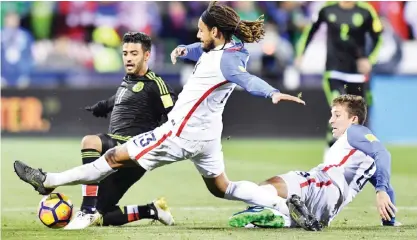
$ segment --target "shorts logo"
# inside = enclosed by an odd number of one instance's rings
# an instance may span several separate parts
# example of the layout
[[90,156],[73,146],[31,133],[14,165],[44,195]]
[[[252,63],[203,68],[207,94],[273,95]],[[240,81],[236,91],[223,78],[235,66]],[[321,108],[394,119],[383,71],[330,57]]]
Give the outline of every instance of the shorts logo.
[[144,83],[143,82],[139,82],[137,83],[132,87],[132,91],[136,93],[141,91],[144,87]]
[[369,142],[380,141],[372,134],[366,134],[365,137]]

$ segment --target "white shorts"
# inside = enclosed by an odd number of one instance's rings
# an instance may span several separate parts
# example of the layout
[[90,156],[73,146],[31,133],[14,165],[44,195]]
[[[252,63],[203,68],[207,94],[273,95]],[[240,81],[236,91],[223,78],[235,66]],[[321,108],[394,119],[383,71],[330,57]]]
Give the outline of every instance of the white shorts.
[[316,218],[327,227],[340,210],[344,200],[343,195],[338,187],[332,182],[327,174],[321,171],[313,171],[309,172],[297,171],[292,171],[282,175],[279,175],[286,183],[288,190],[288,198],[294,194],[300,196],[302,201],[304,201],[307,207]]
[[137,161],[139,165],[145,169],[150,171],[158,167],[183,160],[190,159],[195,165],[200,174],[207,178],[211,178],[216,177],[223,173],[225,169],[221,141],[221,139],[203,141],[199,140],[188,140],[175,136],[174,134],[169,128],[159,127],[154,130],[133,137],[126,143],[128,152],[131,159]]

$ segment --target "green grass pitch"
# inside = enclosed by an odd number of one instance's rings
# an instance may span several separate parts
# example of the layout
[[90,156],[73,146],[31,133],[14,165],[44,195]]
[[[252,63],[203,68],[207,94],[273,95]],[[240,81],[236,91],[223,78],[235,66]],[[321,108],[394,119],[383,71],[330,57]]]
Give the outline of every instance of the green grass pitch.
[[[392,156],[392,183],[396,191],[398,211],[397,219],[405,225],[399,228],[379,226],[380,222],[375,206],[375,194],[371,185],[367,185],[362,193],[332,222],[332,226],[319,233],[306,232],[300,229],[236,229],[229,227],[227,223],[228,217],[235,212],[245,208],[245,204],[215,198],[207,191],[201,178],[191,162],[185,161],[161,168],[149,173],[127,193],[121,201],[121,205],[146,203],[159,196],[165,196],[176,219],[177,226],[167,227],[158,223],[152,224],[147,220],[129,224],[122,227],[94,227],[81,231],[68,231],[49,229],[42,225],[37,218],[37,205],[41,197],[28,185],[20,181],[13,171],[12,162],[17,159],[26,161],[33,166],[42,168],[47,171],[60,171],[80,164],[80,139],[61,139],[16,138],[1,140],[1,235],[2,239],[152,239],[307,239],[417,239],[417,146],[388,146]],[[233,139],[223,141],[223,147],[228,177],[233,180],[248,180],[259,182],[271,176],[293,170],[308,170],[318,164],[322,158],[324,147],[323,141],[265,140],[239,140]],[[72,198],[76,211],[81,201],[81,186],[72,186],[56,189]]]

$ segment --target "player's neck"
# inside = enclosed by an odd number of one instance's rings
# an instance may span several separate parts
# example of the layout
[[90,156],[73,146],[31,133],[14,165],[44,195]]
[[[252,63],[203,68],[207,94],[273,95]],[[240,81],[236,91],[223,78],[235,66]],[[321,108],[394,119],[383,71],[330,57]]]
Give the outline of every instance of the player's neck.
[[355,2],[341,1],[340,3],[339,1],[339,6],[343,9],[350,9],[354,8],[356,4]]
[[216,40],[214,42],[215,49],[219,49],[223,47],[224,46],[226,46],[224,45],[230,42],[226,42],[226,40],[224,38],[220,38],[222,39]]
[[148,71],[148,66],[146,65],[145,67],[141,68],[142,69],[138,72],[137,76],[144,76]]

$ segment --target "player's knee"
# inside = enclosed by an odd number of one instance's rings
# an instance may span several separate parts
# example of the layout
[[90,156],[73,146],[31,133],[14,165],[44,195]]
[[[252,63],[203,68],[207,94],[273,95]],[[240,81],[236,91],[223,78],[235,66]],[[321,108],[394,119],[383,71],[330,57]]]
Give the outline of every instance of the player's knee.
[[101,152],[102,147],[101,146],[101,139],[96,135],[87,135],[85,136],[84,136],[81,142],[81,145],[82,149],[94,149]]
[[124,146],[119,146],[109,149],[104,155],[104,157],[110,166],[115,169],[116,168],[120,168],[120,167],[128,165],[130,158]]

